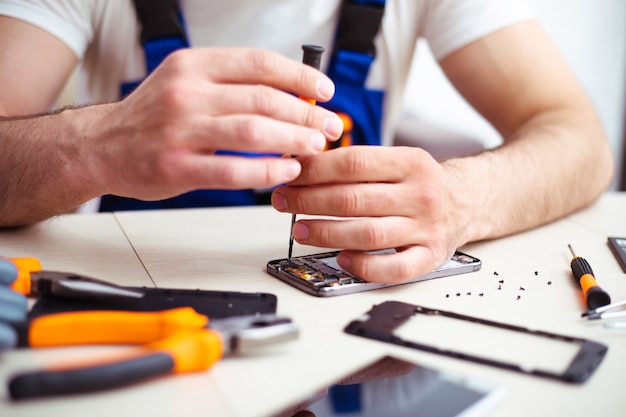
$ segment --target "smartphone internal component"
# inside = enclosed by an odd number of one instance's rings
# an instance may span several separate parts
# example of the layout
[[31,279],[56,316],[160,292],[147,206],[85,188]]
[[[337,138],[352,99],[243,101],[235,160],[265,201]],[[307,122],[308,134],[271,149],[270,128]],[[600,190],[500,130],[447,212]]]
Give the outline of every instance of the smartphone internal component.
[[[273,266],[279,271],[283,271],[309,283],[317,288],[338,286],[366,282],[361,279],[354,276],[340,269],[336,269],[319,259],[314,257],[303,256],[279,261]],[[315,255],[320,258],[324,258],[326,254]],[[329,258],[335,255],[335,253],[327,253]]]

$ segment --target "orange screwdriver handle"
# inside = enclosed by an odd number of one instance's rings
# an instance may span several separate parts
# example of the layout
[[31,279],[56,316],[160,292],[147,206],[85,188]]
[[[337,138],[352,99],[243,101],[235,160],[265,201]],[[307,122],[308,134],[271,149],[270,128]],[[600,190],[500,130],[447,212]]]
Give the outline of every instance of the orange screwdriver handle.
[[120,360],[88,367],[33,371],[12,377],[9,383],[9,392],[12,399],[16,400],[57,395],[84,393],[119,387],[135,383],[172,372],[190,372],[206,370],[222,357],[222,339],[217,332],[207,329],[199,329],[194,331],[188,330],[179,331],[161,341],[145,346],[140,355],[136,355]]
[[8,259],[17,267],[18,274],[15,280],[11,286],[12,289],[26,296],[30,295],[31,291],[31,272],[40,271],[42,268],[40,261],[35,258],[12,258]]
[[596,280],[592,269],[589,263],[584,258],[578,257],[574,257],[571,262],[571,268],[574,276],[580,286],[585,297],[586,302],[588,309],[594,309],[606,305],[610,303],[610,296],[599,285]]
[[193,330],[202,328],[208,324],[208,317],[198,313],[191,307],[181,307],[168,310],[153,312],[114,311],[92,311],[70,312],[50,314],[33,319],[29,324],[27,335],[28,340],[19,344],[34,347],[45,347],[71,345],[96,344],[144,344],[161,340],[178,331],[186,329]]

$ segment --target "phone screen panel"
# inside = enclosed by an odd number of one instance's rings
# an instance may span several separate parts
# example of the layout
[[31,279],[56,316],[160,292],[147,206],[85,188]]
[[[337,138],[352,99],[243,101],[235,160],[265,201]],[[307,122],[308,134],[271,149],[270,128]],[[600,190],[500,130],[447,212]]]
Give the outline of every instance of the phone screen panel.
[[433,417],[474,416],[482,415],[496,405],[503,395],[503,390],[490,383],[484,381],[443,372],[389,356],[386,356],[316,392],[311,394],[309,398],[278,413],[274,417],[293,416],[297,411],[307,410],[317,417],[351,416],[355,417],[378,416],[411,417],[421,415]]
[[524,327],[396,301],[387,301],[375,306],[369,311],[350,323],[344,329],[347,333],[424,351],[537,376],[545,377],[573,383],[582,383],[589,378],[602,361],[608,349],[605,345],[589,340]]

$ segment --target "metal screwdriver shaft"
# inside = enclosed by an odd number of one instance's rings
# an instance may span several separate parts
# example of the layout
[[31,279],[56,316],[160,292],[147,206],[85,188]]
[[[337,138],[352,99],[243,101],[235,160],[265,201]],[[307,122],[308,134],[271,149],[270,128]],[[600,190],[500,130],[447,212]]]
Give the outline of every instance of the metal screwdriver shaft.
[[[303,57],[302,61],[303,63],[319,70],[321,62],[321,57],[324,51],[324,48],[320,46],[306,44],[302,45]],[[291,223],[289,242],[288,259],[292,259],[293,244],[294,240],[293,231],[296,220],[296,213],[292,214]],[[300,98],[314,105],[316,104],[316,100],[307,98],[301,97]]]

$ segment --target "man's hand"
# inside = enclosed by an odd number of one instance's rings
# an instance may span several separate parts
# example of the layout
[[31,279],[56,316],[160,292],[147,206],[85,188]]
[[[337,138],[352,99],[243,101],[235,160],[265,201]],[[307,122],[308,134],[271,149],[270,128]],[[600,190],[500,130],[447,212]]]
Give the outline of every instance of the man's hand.
[[[548,223],[589,205],[606,189],[611,179],[613,163],[607,140],[591,103],[565,63],[538,24],[529,20],[497,31],[459,49],[441,60],[442,69],[461,93],[503,136],[503,146],[472,156],[449,159],[439,164],[423,150],[407,148],[344,148],[301,158],[303,170],[299,178],[274,192],[272,203],[276,209],[287,212],[357,218],[343,221],[319,220],[300,220],[293,229],[297,242],[325,247],[345,249],[337,261],[347,270],[369,281],[400,282],[433,270],[450,257],[455,249],[468,242],[504,236]],[[362,251],[395,247],[400,252],[390,255],[368,255]]]
[[[343,217],[348,219],[299,220],[294,229],[294,237],[299,243],[330,248],[347,248],[338,257],[339,266],[368,281],[383,282],[402,282],[431,271],[446,261],[463,242],[466,218],[454,201],[454,185],[444,168],[422,149],[399,147],[353,147],[334,149],[322,154],[298,158],[304,168],[300,177],[286,186],[276,189],[272,196],[272,204],[279,211]],[[396,247],[399,252],[389,255],[371,255],[363,251]]]
[[268,51],[240,49],[189,49],[172,53],[155,72],[128,98],[109,107],[98,123],[98,133],[89,139],[93,148],[99,148],[96,170],[103,180],[98,186],[108,193],[144,199],[161,199],[199,188],[234,189],[271,186],[292,180],[301,172],[297,160],[275,157],[255,158],[215,155],[216,151],[223,150],[260,153],[310,155],[322,151],[327,139],[336,140],[342,132],[342,123],[334,113],[301,100],[296,96],[305,96],[321,101],[328,101],[334,93],[334,85],[326,76],[310,67]]
[[[334,85],[327,76],[311,67],[269,51],[245,49],[186,49],[173,53],[130,95],[120,102],[68,109],[54,114],[40,114],[49,106],[77,60],[60,40],[30,24],[8,18],[0,18],[0,36],[19,40],[0,49],[0,80],[4,86],[0,91],[0,136],[3,146],[0,162],[0,227],[27,225],[71,210],[95,197],[111,194],[147,200],[168,198],[196,189],[241,189],[272,186],[293,180],[302,170],[297,160],[273,156],[253,158],[230,155],[215,155],[220,150],[280,155],[285,154],[310,155],[321,151],[327,140],[336,140],[341,134],[344,125],[334,113],[297,98],[302,96],[322,102],[329,100],[334,94]],[[46,78],[22,69],[42,67],[44,61],[47,68]],[[45,51],[38,55],[40,45],[45,45]]]

